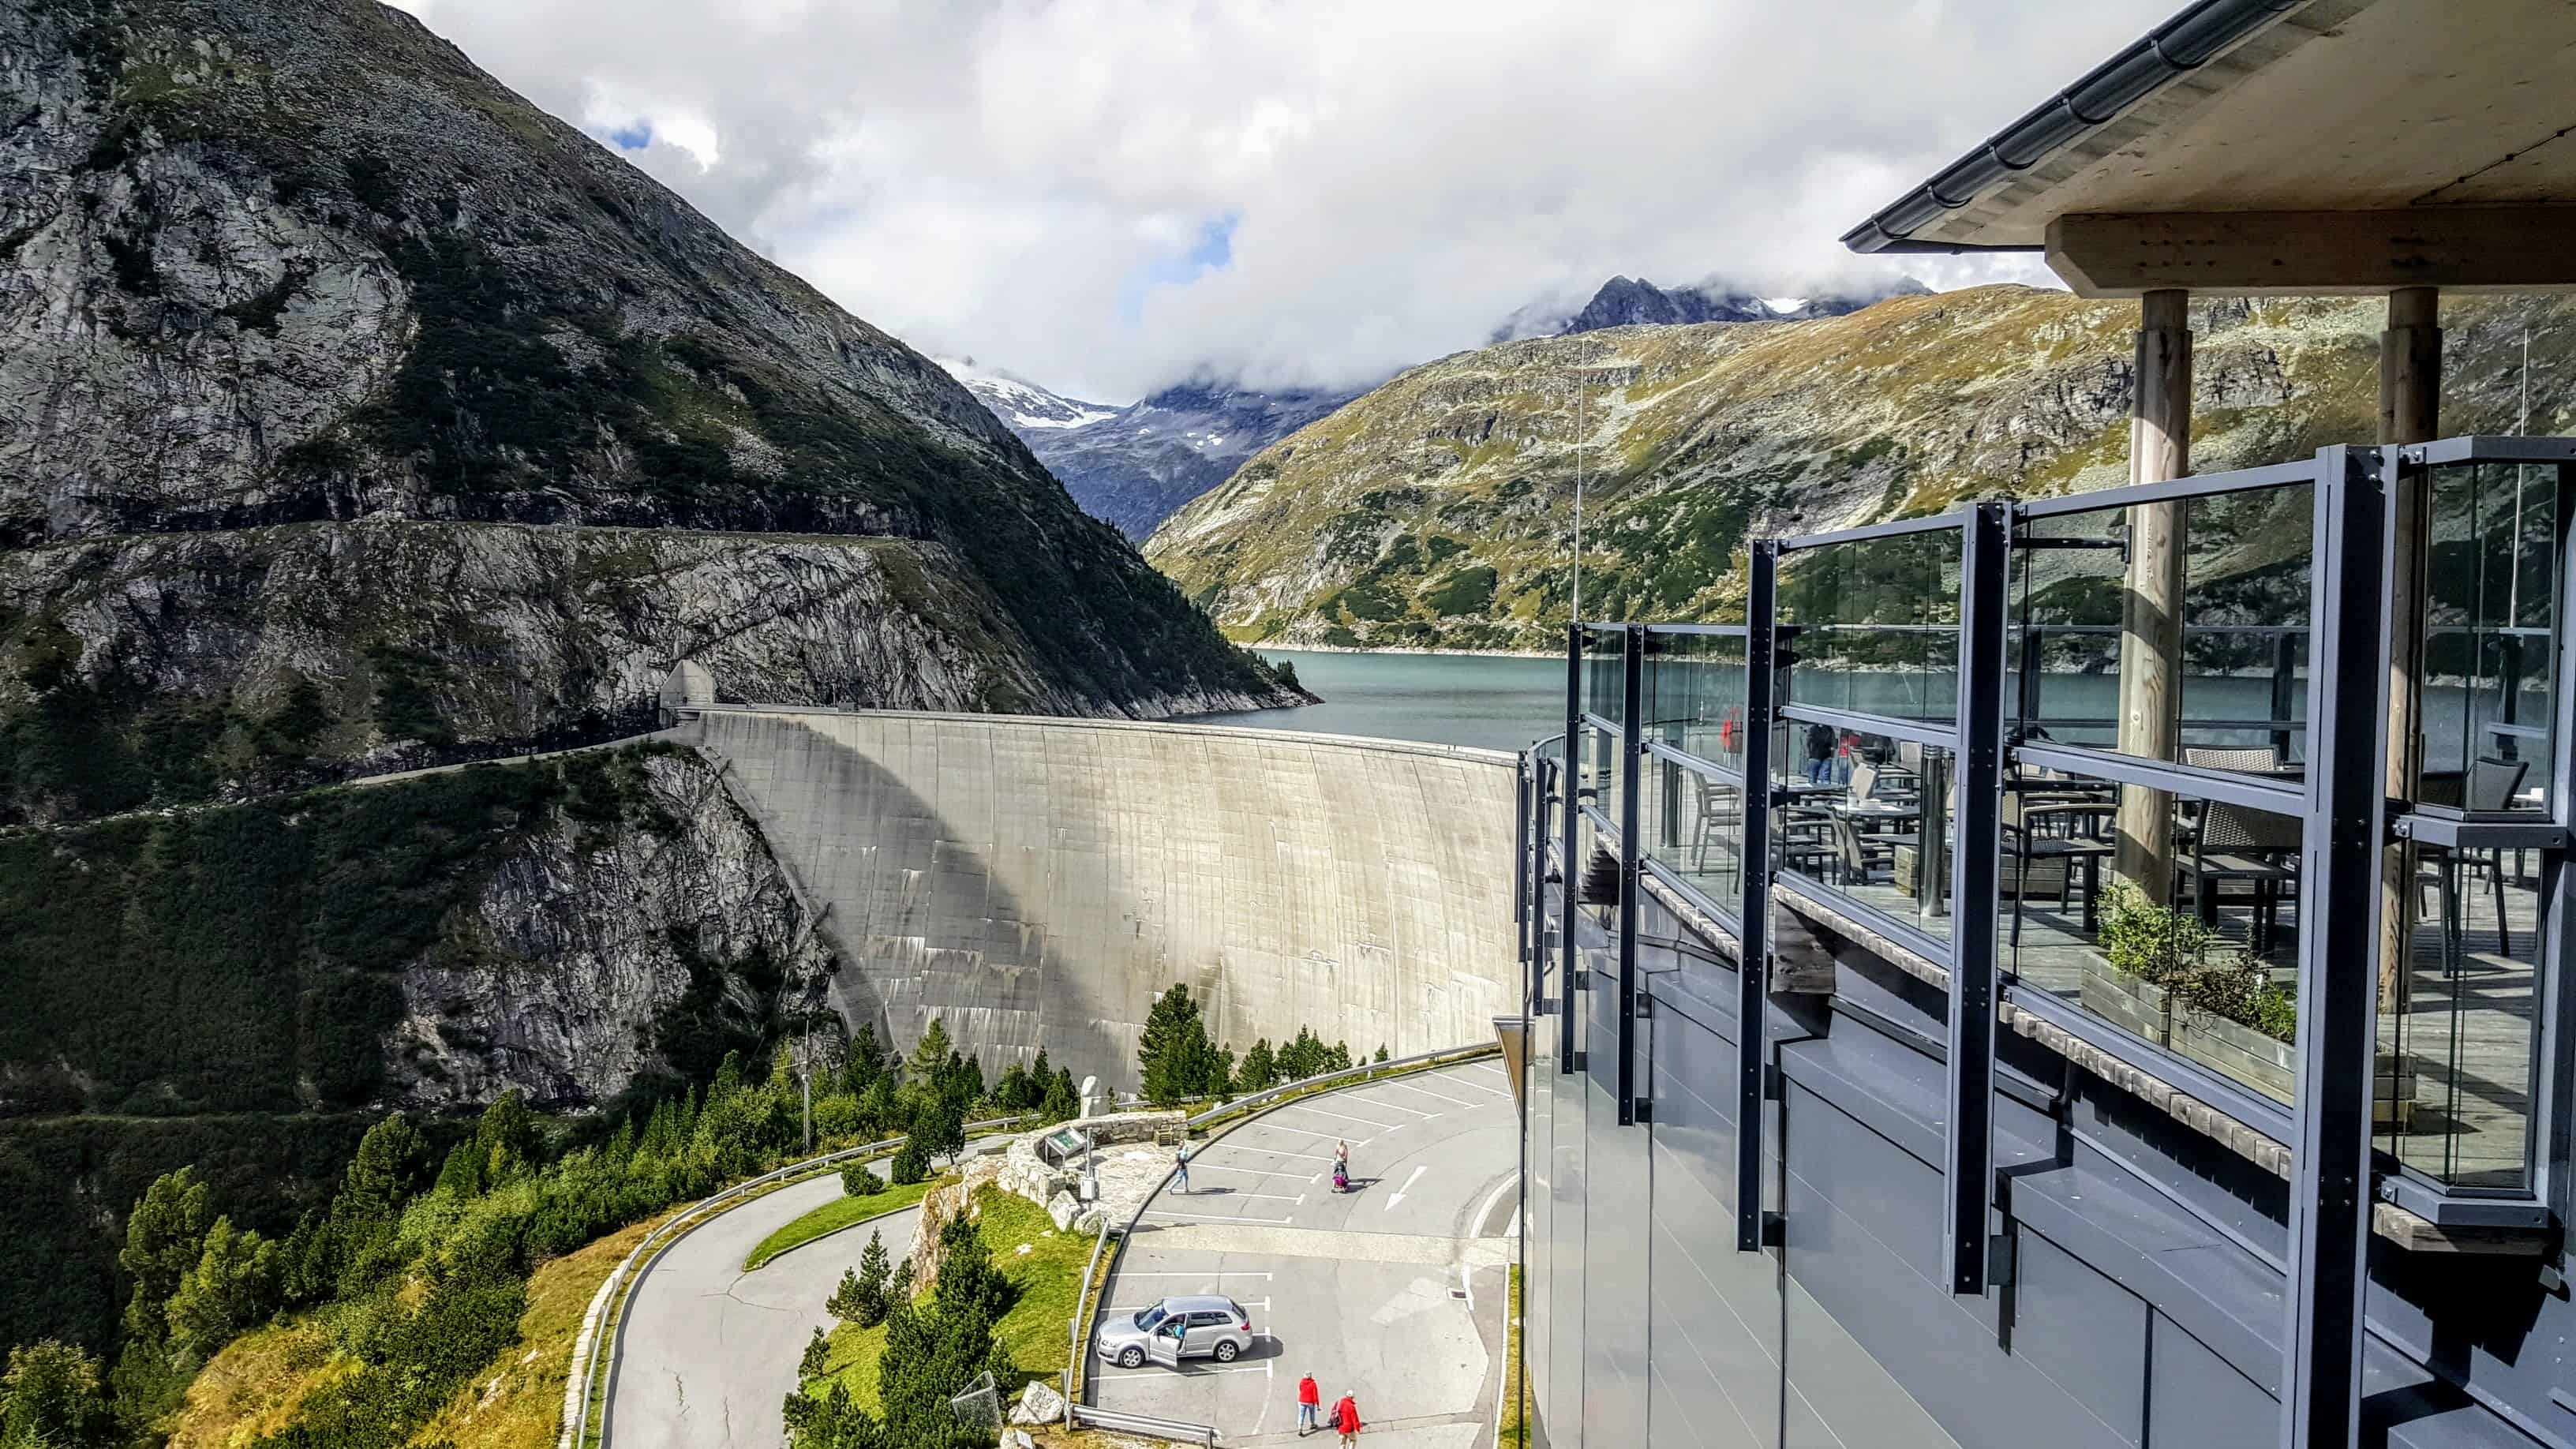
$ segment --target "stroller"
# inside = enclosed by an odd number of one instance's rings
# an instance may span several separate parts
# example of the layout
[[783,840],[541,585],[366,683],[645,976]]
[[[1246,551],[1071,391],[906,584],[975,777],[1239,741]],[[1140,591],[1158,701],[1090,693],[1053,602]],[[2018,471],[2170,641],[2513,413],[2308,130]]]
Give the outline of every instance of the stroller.
[[1346,1162],[1336,1161],[1333,1172],[1333,1190],[1337,1193],[1346,1193],[1350,1191],[1350,1181]]

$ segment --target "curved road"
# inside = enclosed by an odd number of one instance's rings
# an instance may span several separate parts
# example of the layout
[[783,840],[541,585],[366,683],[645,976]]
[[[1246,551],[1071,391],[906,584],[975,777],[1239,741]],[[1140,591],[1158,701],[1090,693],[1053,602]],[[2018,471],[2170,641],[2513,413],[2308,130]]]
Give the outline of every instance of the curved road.
[[833,1173],[784,1188],[714,1217],[676,1240],[638,1280],[623,1317],[603,1439],[621,1449],[720,1449],[723,1445],[772,1449],[783,1441],[782,1401],[795,1390],[797,1363],[814,1327],[833,1323],[823,1305],[845,1270],[855,1268],[874,1229],[898,1263],[909,1250],[920,1214],[916,1206],[870,1225],[829,1236],[777,1257],[756,1273],[742,1273],[744,1259],[771,1231],[842,1195],[839,1174]]
[[[1105,1313],[1132,1312],[1168,1294],[1222,1293],[1248,1309],[1259,1340],[1254,1352],[1232,1366],[1189,1360],[1180,1371],[1091,1363],[1092,1401],[1102,1406],[1214,1426],[1228,1445],[1295,1443],[1295,1382],[1312,1373],[1327,1407],[1345,1391],[1354,1394],[1374,1445],[1464,1449],[1489,1443],[1499,1389],[1518,1152],[1517,1113],[1500,1067],[1483,1061],[1336,1091],[1279,1108],[1204,1146],[1191,1164],[1192,1192],[1164,1191],[1149,1205],[1108,1286]],[[1331,1191],[1331,1158],[1337,1140],[1351,1144],[1352,1193]]]

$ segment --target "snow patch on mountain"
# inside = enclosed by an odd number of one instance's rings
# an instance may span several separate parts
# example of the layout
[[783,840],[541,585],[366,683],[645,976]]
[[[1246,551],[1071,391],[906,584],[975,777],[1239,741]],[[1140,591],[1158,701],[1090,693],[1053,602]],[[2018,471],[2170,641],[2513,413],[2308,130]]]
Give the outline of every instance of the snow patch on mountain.
[[1117,416],[1117,407],[1068,398],[1027,380],[999,370],[980,367],[970,358],[938,360],[940,366],[988,407],[1013,431],[1076,429]]

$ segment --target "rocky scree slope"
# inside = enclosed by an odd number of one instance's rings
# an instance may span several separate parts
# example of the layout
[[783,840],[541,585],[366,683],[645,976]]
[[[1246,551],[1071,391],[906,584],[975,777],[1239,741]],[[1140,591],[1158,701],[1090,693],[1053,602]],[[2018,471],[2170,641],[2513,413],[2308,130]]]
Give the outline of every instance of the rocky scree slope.
[[680,657],[710,659],[729,692],[789,702],[1151,715],[1282,699],[1265,668],[1225,644],[1113,531],[1083,516],[1022,445],[938,367],[752,254],[643,174],[501,86],[408,16],[369,0],[27,0],[1,7],[0,264],[0,817],[59,818],[633,728],[649,716],[654,681]]
[[[1238,639],[1281,645],[1553,649],[1567,617],[1571,506],[1578,468],[1588,471],[1583,566],[1586,617],[1687,620],[1741,617],[1745,538],[1755,531],[1810,531],[1938,512],[1970,496],[2044,496],[2125,482],[2135,307],[2010,285],[1893,299],[1828,320],[1620,328],[1508,343],[1421,366],[1262,452],[1155,532],[1146,554]],[[2376,349],[2385,309],[2375,298],[2197,303],[2194,466],[2204,472],[2289,458],[2375,436]],[[2446,305],[2445,432],[2509,432],[2516,426],[2524,329],[2532,334],[2532,430],[2557,433],[2576,421],[2576,304],[2558,298],[2457,298]],[[1578,394],[1590,429],[1576,434]]]

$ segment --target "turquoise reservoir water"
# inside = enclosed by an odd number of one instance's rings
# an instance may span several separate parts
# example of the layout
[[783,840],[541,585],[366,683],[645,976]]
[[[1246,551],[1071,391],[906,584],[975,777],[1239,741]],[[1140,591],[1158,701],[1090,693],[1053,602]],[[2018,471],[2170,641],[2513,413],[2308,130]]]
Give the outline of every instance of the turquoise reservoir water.
[[1563,730],[1566,668],[1562,660],[1503,657],[1263,650],[1263,657],[1292,662],[1302,683],[1327,702],[1302,708],[1222,713],[1196,717],[1198,722],[1396,739],[1514,751]]

